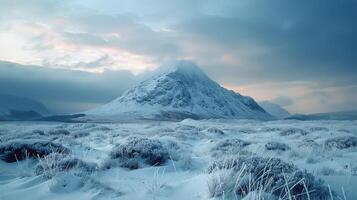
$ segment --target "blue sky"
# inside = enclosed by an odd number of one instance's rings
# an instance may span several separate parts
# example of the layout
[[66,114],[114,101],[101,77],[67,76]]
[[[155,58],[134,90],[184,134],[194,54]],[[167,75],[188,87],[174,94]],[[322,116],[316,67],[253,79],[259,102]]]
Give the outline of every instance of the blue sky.
[[140,76],[162,64],[173,60],[186,59],[193,60],[207,72],[209,76],[224,86],[246,95],[251,96],[257,100],[270,100],[278,103],[292,112],[307,113],[349,110],[357,107],[357,13],[357,1],[351,0],[336,1],[328,0],[305,0],[297,1],[275,0],[263,1],[251,0],[229,1],[176,1],[152,0],[134,1],[64,0],[60,1],[48,0],[0,0],[0,60],[15,63],[9,67],[9,63],[0,62],[0,93],[8,93],[22,95],[41,101],[55,112],[75,112],[105,103],[119,95],[138,80]]

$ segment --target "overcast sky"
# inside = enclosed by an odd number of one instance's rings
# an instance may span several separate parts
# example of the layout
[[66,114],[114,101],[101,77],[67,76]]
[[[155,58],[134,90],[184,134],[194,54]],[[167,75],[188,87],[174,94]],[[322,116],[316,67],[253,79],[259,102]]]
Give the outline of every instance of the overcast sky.
[[188,59],[197,63],[208,75],[221,84],[242,94],[251,96],[258,101],[269,100],[278,103],[293,113],[310,113],[357,109],[357,0],[271,0],[261,1],[255,0],[209,1],[179,0],[143,0],[139,1],[127,0],[0,0],[0,60],[8,62],[0,62],[0,93],[8,93],[29,97],[42,102],[54,113],[64,113],[81,111],[109,101],[137,82],[138,77],[166,62],[183,59]]

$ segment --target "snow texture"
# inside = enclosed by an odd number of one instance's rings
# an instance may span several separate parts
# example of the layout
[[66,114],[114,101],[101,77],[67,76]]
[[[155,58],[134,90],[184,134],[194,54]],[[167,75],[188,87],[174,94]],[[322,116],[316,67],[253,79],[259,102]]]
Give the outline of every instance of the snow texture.
[[[227,119],[206,119],[200,120],[186,119],[181,121],[135,121],[116,123],[72,123],[50,122],[0,122],[0,156],[5,159],[0,160],[0,199],[12,200],[21,199],[37,200],[42,199],[77,199],[82,200],[93,199],[180,200],[184,199],[197,200],[214,200],[223,199],[230,200],[263,198],[289,200],[289,195],[301,200],[331,200],[330,192],[334,199],[352,200],[357,199],[355,188],[357,181],[356,145],[357,129],[357,121],[313,121],[279,120],[270,121]],[[269,148],[274,150],[266,150],[266,144],[270,144]]]

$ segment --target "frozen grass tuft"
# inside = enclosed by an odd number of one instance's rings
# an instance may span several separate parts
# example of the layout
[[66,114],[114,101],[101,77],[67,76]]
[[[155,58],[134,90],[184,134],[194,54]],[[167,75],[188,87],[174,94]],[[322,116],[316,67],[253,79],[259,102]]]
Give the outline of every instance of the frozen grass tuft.
[[237,198],[242,198],[253,192],[257,193],[259,195],[255,199],[262,199],[260,194],[270,194],[281,200],[306,200],[310,199],[321,200],[325,200],[329,195],[328,188],[324,185],[322,180],[316,178],[311,174],[305,171],[298,170],[295,166],[284,162],[279,159],[275,158],[249,157],[243,156],[242,157],[227,159],[212,163],[209,167],[207,172],[211,174],[211,178],[208,184],[209,193],[211,197],[234,196]]
[[72,170],[77,171],[77,174],[81,175],[85,175],[89,174],[93,172],[98,168],[96,164],[83,161],[79,159],[72,156],[65,155],[61,154],[53,153],[41,158],[39,158],[39,162],[36,167],[35,170],[36,175],[42,175],[48,179],[50,179],[57,175],[56,174],[60,172],[64,172]]
[[161,192],[164,187],[165,187],[165,183],[163,180],[163,178],[165,174],[165,168],[156,167],[154,171],[153,177],[150,182],[146,183],[145,186],[145,187],[150,194],[152,195],[153,199],[156,199],[156,195],[157,197]]

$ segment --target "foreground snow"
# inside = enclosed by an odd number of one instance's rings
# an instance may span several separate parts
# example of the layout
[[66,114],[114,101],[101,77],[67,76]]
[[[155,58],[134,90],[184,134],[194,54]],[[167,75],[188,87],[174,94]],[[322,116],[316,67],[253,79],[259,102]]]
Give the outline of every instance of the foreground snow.
[[[357,146],[354,140],[357,135],[357,121],[274,121],[266,122],[247,120],[185,120],[181,122],[172,122],[144,121],[128,123],[78,123],[0,122],[0,147],[10,143],[16,143],[16,149],[22,148],[18,141],[24,140],[27,146],[34,141],[48,141],[53,147],[55,143],[70,151],[63,155],[54,150],[51,158],[50,149],[40,158],[30,155],[18,162],[7,162],[0,160],[0,199],[139,199],[236,199],[227,195],[213,197],[210,188],[214,175],[207,170],[215,161],[239,155],[280,158],[287,163],[291,163],[325,181],[338,196],[350,200],[357,199],[357,192],[353,190],[357,184]],[[271,198],[269,193],[259,194],[251,191],[244,199],[257,199],[256,195]]]

